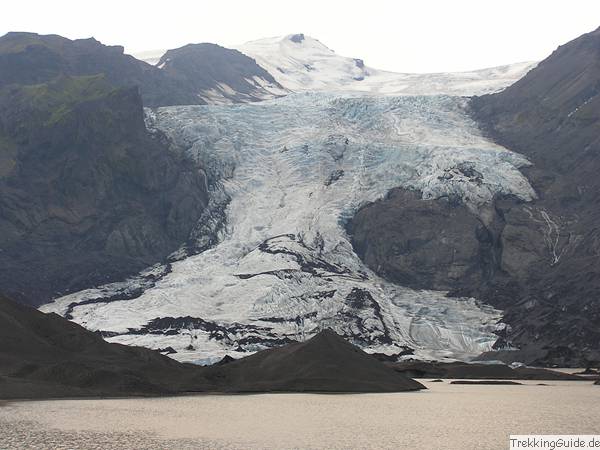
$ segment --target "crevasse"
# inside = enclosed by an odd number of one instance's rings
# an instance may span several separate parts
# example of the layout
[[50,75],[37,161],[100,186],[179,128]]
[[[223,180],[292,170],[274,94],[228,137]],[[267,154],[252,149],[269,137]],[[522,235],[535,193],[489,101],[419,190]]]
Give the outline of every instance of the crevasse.
[[[500,312],[468,298],[447,298],[444,292],[412,290],[384,281],[367,268],[354,253],[343,224],[363,203],[375,200],[396,186],[422,191],[424,200],[456,194],[475,211],[489,202],[496,193],[512,194],[528,202],[535,194],[519,168],[529,164],[524,157],[486,140],[465,113],[465,98],[440,95],[391,97],[303,93],[261,103],[223,106],[188,106],[161,108],[150,113],[152,123],[203,165],[212,177],[219,179],[220,194],[230,199],[225,211],[226,224],[215,247],[174,262],[149,283],[146,276],[61,297],[41,309],[70,315],[72,319],[90,329],[103,331],[110,341],[160,348],[173,347],[175,359],[207,363],[228,353],[237,356],[292,339],[302,339],[327,326],[369,350],[396,354],[410,346],[420,358],[468,358],[491,348]],[[466,163],[483,175],[482,180],[472,181],[455,168]],[[141,296],[125,295],[140,286]]]

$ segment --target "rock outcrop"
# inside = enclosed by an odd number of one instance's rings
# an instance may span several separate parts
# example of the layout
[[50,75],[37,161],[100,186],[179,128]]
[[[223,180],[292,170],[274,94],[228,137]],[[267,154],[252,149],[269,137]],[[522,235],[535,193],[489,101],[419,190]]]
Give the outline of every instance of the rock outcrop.
[[501,144],[528,157],[534,165],[525,172],[540,197],[533,206],[540,214],[531,219],[540,223],[550,255],[542,264],[533,264],[525,271],[526,287],[515,296],[515,306],[507,309],[506,320],[514,326],[506,339],[524,349],[533,345],[546,353],[545,359],[558,364],[570,361],[586,365],[587,360],[600,361],[600,331],[597,325],[600,321],[600,213],[598,200],[600,193],[600,58],[600,28],[562,46],[519,81],[500,93],[474,98],[471,103],[473,115],[490,135]]
[[49,83],[23,86],[8,86],[0,90],[0,289],[17,300],[39,304],[49,301],[54,296],[127,276],[161,260],[185,242],[207,203],[207,183],[202,171],[170,145],[162,133],[148,131],[145,126],[141,97],[136,88],[115,88],[102,76],[85,77],[61,77]]
[[561,47],[518,82],[500,93],[472,98],[471,113],[486,132],[501,144],[528,157],[533,165],[523,170],[539,197],[532,202],[524,203],[512,197],[496,197],[490,205],[474,210],[453,199],[422,200],[419,192],[394,190],[385,199],[363,207],[349,224],[355,249],[371,268],[386,278],[414,287],[448,290],[454,295],[475,297],[504,310],[506,327],[499,330],[498,351],[509,346],[521,350],[502,353],[502,357],[534,364],[583,365],[600,360],[600,332],[597,325],[600,321],[600,232],[597,225],[600,220],[599,196],[600,192],[600,112],[600,29]]
[[487,225],[475,215],[458,199],[423,200],[421,192],[402,189],[392,189],[384,199],[367,205],[358,211],[348,225],[348,231],[352,234],[354,248],[363,261],[380,275],[403,285],[419,289],[426,288],[442,290],[482,283],[497,269],[498,243],[492,229],[494,224]]

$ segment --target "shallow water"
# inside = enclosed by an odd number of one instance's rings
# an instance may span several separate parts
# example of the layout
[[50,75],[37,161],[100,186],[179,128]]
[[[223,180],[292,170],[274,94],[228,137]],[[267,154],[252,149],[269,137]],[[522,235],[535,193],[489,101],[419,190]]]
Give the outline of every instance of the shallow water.
[[524,386],[455,385],[425,382],[429,390],[415,393],[334,395],[318,394],[208,395],[154,399],[67,400],[11,403],[0,408],[0,448],[168,449],[180,448],[243,449],[253,448],[280,449],[400,449],[506,449],[509,434],[600,434],[600,388],[588,382],[546,382],[549,386],[540,386],[528,381]]

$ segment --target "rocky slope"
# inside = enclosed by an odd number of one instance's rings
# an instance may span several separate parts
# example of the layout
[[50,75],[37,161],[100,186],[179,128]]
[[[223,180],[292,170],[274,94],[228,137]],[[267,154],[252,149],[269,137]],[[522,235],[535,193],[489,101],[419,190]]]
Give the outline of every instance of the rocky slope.
[[163,395],[192,390],[204,390],[206,383],[201,380],[202,370],[196,366],[185,365],[147,349],[107,343],[99,336],[86,330],[80,326],[53,314],[44,314],[25,305],[20,305],[0,296],[0,395],[1,399],[96,396],[149,395]]
[[288,92],[266,70],[261,67],[251,58],[235,50],[227,49],[215,44],[205,43],[201,44],[190,44],[180,48],[169,50],[162,56],[156,65],[169,79],[175,80],[177,84],[186,86],[200,99],[209,104],[220,103],[236,103],[254,101],[259,101],[284,95]]
[[157,352],[143,348],[106,343],[100,336],[54,314],[44,314],[27,306],[14,303],[0,294],[0,399],[99,396],[169,395],[187,392],[293,391],[366,392],[391,392],[424,389],[422,385],[391,369],[328,330],[308,341],[258,353],[248,358],[206,368],[177,362]]
[[545,226],[541,228],[551,249],[551,257],[542,264],[524,270],[525,287],[518,297],[520,305],[507,311],[507,318],[518,324],[507,338],[519,345],[523,343],[559,349],[564,356],[592,352],[600,360],[600,298],[600,233],[598,229],[600,218],[600,180],[598,174],[600,167],[600,33],[598,29],[560,47],[528,75],[500,94],[475,98],[472,103],[473,114],[492,137],[502,144],[526,155],[534,164],[527,174],[539,196],[535,209],[544,212]]
[[138,271],[162,259],[186,241],[207,203],[207,181],[201,170],[169,145],[163,134],[146,130],[141,99],[136,88],[114,88],[101,76],[86,77],[61,77],[49,83],[21,86],[7,86],[0,91],[0,289],[18,300],[40,304],[59,294],[93,285]]
[[496,363],[487,363],[483,364],[477,363],[449,362],[402,361],[400,362],[386,362],[387,365],[398,372],[410,377],[421,378],[465,379],[522,380],[547,380],[555,381],[560,380],[569,381],[586,381],[588,379],[575,375],[553,370],[522,366],[516,367],[512,367],[508,365]]
[[[545,228],[550,218],[543,209],[538,209],[535,202],[526,202],[513,195],[497,193],[490,202],[474,208],[455,195],[425,200],[420,191],[398,188],[390,191],[384,198],[361,207],[347,225],[355,250],[367,264],[383,277],[418,289],[429,288],[450,291],[452,295],[466,295],[484,299],[503,309],[511,305],[514,300],[513,296],[527,284],[527,274],[537,268],[541,273],[553,257],[553,249]],[[483,182],[484,175],[464,164],[455,171],[459,174],[467,173],[469,178],[477,184]],[[497,342],[501,347],[506,342]]]
[[12,84],[36,84],[50,81],[61,75],[80,76],[103,74],[107,81],[116,87],[138,87],[145,107],[233,102],[257,101],[287,94],[287,90],[281,87],[266,70],[256,64],[254,60],[236,50],[230,50],[214,44],[192,44],[166,52],[155,67],[124,53],[124,48],[120,46],[106,46],[92,38],[72,40],[56,35],[39,35],[34,33],[12,32],[0,37],[0,88]]
[[383,199],[362,207],[348,224],[348,231],[352,236],[354,248],[365,263],[376,270],[378,274],[403,285],[419,288],[426,287],[441,290],[446,290],[480,284],[491,276],[497,268],[498,250],[497,239],[480,219],[474,215],[459,197],[451,196],[429,201],[423,200],[422,192],[398,188],[390,191]]
[[283,347],[265,350],[245,358],[209,368],[205,376],[209,380],[214,380],[218,389],[230,392],[255,392],[276,391],[299,392],[396,392],[426,389],[423,385],[395,371],[346,341],[331,330],[326,329],[305,342],[292,343]]
[[138,86],[145,106],[155,106],[181,104],[204,104],[189,87],[171,79],[157,68],[124,53],[124,48],[120,46],[106,46],[92,38],[72,40],[56,35],[41,35],[33,33],[11,32],[0,38],[0,88],[12,84],[37,84],[50,81],[61,75],[80,76],[103,74],[108,82],[117,87],[129,87]]
[[[521,348],[519,352],[502,352],[498,357],[535,363],[584,365],[600,360],[600,314],[598,264],[600,250],[598,228],[600,183],[598,178],[600,142],[599,136],[600,34],[597,30],[561,47],[518,82],[499,93],[475,98],[471,101],[472,116],[478,120],[483,129],[499,143],[528,157],[533,166],[523,169],[537,194],[534,202],[525,203],[513,196],[497,195],[489,207],[473,209],[451,197],[433,202],[420,200],[416,193],[399,190],[359,211],[349,225],[355,247],[369,265],[384,277],[416,287],[446,289],[457,295],[471,295],[504,310],[506,327],[500,330],[496,348]],[[450,176],[461,176],[476,184],[486,177],[471,168],[462,168]]]

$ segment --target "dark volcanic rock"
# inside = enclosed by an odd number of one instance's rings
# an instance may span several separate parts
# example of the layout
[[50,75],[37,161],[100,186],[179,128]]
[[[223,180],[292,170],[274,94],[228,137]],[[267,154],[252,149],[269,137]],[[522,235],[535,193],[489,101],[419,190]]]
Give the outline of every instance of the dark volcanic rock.
[[270,392],[274,391],[329,392],[392,392],[425,389],[421,384],[394,371],[361,350],[349,343],[332,331],[325,330],[306,342],[289,344],[283,347],[265,350],[250,356],[219,366],[212,366],[207,369],[206,378],[214,383],[214,390],[233,392]]
[[[374,271],[391,280],[413,287],[451,290],[451,295],[475,297],[505,311],[503,322],[509,325],[500,331],[495,353],[486,357],[536,365],[583,366],[600,362],[600,230],[597,225],[600,221],[600,149],[600,29],[562,46],[519,81],[502,92],[471,99],[471,113],[485,131],[499,143],[528,157],[534,165],[523,170],[540,198],[524,204],[513,198],[497,197],[491,206],[475,214],[455,199],[421,200],[419,194],[395,189],[385,199],[363,207],[349,224],[356,251]],[[456,169],[476,184],[480,174],[467,166]],[[510,346],[520,351],[502,351]]]
[[421,384],[394,371],[330,331],[323,332],[306,342],[263,351],[242,359],[224,358],[220,363],[207,367],[179,363],[155,351],[142,348],[107,343],[99,336],[55,314],[44,314],[30,307],[11,302],[0,295],[0,399],[99,396],[164,395],[188,392],[268,392],[272,391],[361,392],[391,392],[424,389]]
[[575,373],[575,375],[594,376],[600,376],[600,369],[592,368],[589,367],[580,372]]
[[55,314],[44,314],[27,306],[16,304],[0,296],[0,399],[96,396],[162,395],[205,390],[206,384],[202,378],[203,368],[179,363],[157,352],[143,348],[106,343],[101,337]]
[[363,261],[380,275],[400,284],[416,288],[448,289],[480,283],[489,277],[497,269],[498,251],[497,239],[492,230],[458,201],[450,199],[432,200],[423,200],[420,192],[394,188],[384,199],[367,205],[359,210],[348,225],[354,248]]
[[227,49],[215,44],[203,43],[201,44],[189,44],[180,48],[169,50],[163,55],[157,65],[164,74],[181,85],[187,86],[197,97],[210,102],[211,94],[207,91],[213,91],[212,96],[221,97],[233,102],[239,102],[258,101],[276,96],[271,92],[285,92],[284,88],[264,69],[257,64],[255,60],[236,50]]
[[225,355],[222,359],[218,361],[215,365],[221,366],[232,362],[236,360],[232,357],[228,355]]
[[162,259],[186,241],[207,203],[207,186],[203,172],[169,145],[165,137],[157,132],[151,133],[145,128],[141,99],[136,88],[113,89],[102,76],[87,77],[61,77],[49,83],[26,86],[10,86],[0,90],[0,289],[17,300],[43,303],[56,295],[112,280],[134,273]]
[[[553,232],[553,219],[539,202],[524,203],[513,197],[499,196],[488,206],[475,213],[468,208],[458,199],[422,200],[420,192],[394,189],[383,199],[367,205],[360,209],[347,225],[356,252],[378,274],[392,281],[418,289],[430,289],[449,290],[451,295],[476,297],[506,311],[504,320],[509,326],[499,331],[499,338],[495,348],[501,349],[508,344],[526,346],[526,351],[505,353],[506,358],[531,364],[587,364],[587,358],[594,359],[593,347],[576,348],[570,341],[568,347],[555,335],[554,324],[559,312],[548,314],[554,302],[558,302],[566,313],[563,318],[567,324],[579,312],[570,310],[559,297],[537,293],[534,288],[540,289],[539,280],[548,280],[548,272],[554,269],[556,239],[562,238]],[[531,334],[543,327],[546,337]],[[502,356],[490,355],[489,359],[506,359]],[[575,330],[565,330],[572,334]],[[549,343],[551,336],[555,342]]]
[[449,382],[450,384],[473,385],[522,385],[522,383],[517,382],[513,381],[503,380],[457,380]]
[[393,354],[377,353],[370,353],[370,355],[374,357],[378,360],[384,362],[397,362],[400,357],[414,354],[414,349],[407,346],[403,346],[404,350],[398,353]]
[[552,259],[542,266],[537,264],[525,270],[526,288],[517,294],[506,312],[506,319],[513,327],[506,339],[525,350],[529,347],[539,349],[540,359],[559,365],[573,363],[581,366],[600,359],[600,233],[598,226],[600,219],[600,102],[600,28],[562,46],[519,81],[500,93],[474,98],[471,103],[472,113],[486,131],[499,143],[525,155],[534,163],[526,173],[539,196],[535,206],[541,213],[537,219],[546,223],[546,236],[552,251]]
[[300,34],[295,34],[290,36],[289,40],[295,43],[302,43],[300,42],[304,41],[305,37],[303,33],[298,33]]
[[537,380],[586,380],[577,376],[547,369],[527,367],[519,367],[513,368],[507,365],[501,364],[485,364],[454,362],[449,363],[439,362],[413,361],[401,361],[403,362],[389,363],[387,365],[398,372],[410,377],[421,378],[437,378],[454,379],[458,378],[477,379],[514,379]]
[[124,53],[123,46],[106,46],[92,38],[72,40],[56,35],[39,35],[34,33],[12,32],[0,37],[0,88],[12,84],[23,84],[30,85],[48,82],[59,76],[83,76],[103,74],[108,82],[117,87],[139,87],[145,106],[161,106],[183,104],[205,104],[203,100],[196,96],[190,86],[170,78],[159,69]]

